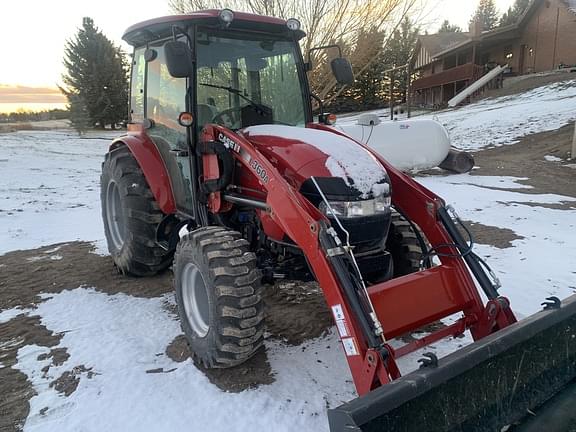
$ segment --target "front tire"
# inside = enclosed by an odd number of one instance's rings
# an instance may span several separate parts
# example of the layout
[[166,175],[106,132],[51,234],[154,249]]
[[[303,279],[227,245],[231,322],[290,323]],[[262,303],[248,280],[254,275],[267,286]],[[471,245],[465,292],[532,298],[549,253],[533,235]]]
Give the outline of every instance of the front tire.
[[221,227],[211,227],[200,228],[184,236],[178,244],[174,261],[175,290],[181,324],[195,359],[208,368],[228,368],[242,363],[254,355],[263,343],[264,321],[261,280],[261,274],[256,265],[256,256],[248,250],[249,243],[241,237],[240,233]]
[[394,278],[417,272],[420,270],[420,266],[423,255],[419,240],[411,224],[393,209],[390,229],[387,241],[387,250],[391,253],[393,262],[394,274]]
[[121,273],[136,276],[148,276],[153,275],[167,268],[171,262],[173,253],[163,249],[156,243],[156,228],[163,219],[164,215],[157,204],[141,169],[130,151],[127,147],[122,146],[106,154],[102,167],[101,184],[101,200],[103,221],[108,248],[116,266]]

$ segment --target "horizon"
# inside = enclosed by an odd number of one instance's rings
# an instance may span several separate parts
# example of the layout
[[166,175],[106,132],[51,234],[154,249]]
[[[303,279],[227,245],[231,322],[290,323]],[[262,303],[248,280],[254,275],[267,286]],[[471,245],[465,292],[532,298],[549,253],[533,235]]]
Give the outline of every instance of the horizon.
[[[17,59],[4,68],[0,77],[0,113],[16,112],[18,110],[48,110],[54,108],[66,109],[67,100],[57,87],[62,84],[64,48],[66,41],[74,37],[82,22],[82,18],[87,16],[92,18],[99,29],[110,39],[130,54],[131,48],[120,39],[125,29],[134,23],[160,16],[172,14],[166,0],[130,0],[122,2],[111,0],[102,0],[96,4],[87,1],[61,0],[58,26],[50,28],[49,34],[41,31],[46,28],[45,17],[53,16],[53,5],[40,0],[31,0],[31,2],[12,4],[5,9],[0,17],[0,35],[3,40],[13,40],[17,43],[7,44],[4,50],[4,58]],[[427,4],[430,9],[426,15],[425,29],[434,34],[445,19],[460,26],[465,32],[470,18],[477,6],[479,0],[432,0]],[[41,32],[42,49],[38,49],[38,32],[22,32],[22,21],[25,16],[28,28],[34,28]],[[504,13],[515,0],[495,0],[500,14]],[[23,56],[21,52],[33,52],[34,56]],[[42,73],[38,73],[40,63]],[[112,9],[114,14],[108,13]],[[35,12],[32,16],[31,9]]]

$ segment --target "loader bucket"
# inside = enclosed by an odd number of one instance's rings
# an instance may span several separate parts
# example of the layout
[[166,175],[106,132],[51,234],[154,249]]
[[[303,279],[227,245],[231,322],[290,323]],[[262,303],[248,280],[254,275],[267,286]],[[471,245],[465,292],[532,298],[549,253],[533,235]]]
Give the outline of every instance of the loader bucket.
[[559,392],[576,377],[576,296],[572,296],[563,302],[560,308],[544,310],[440,359],[437,366],[424,367],[378,388],[363,396],[328,411],[331,432],[377,431],[398,432],[429,431],[455,431],[464,432],[487,431],[501,431],[502,427],[515,423]]

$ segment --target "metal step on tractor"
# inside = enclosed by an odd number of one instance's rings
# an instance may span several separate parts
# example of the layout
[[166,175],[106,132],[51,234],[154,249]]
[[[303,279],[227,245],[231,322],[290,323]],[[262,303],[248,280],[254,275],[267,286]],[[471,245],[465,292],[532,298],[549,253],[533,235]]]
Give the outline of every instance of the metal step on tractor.
[[[393,167],[374,151],[330,126],[331,116],[323,112],[313,119],[310,87],[306,76],[312,65],[304,60],[298,43],[305,35],[296,19],[284,20],[223,9],[165,17],[134,25],[123,36],[134,48],[131,81],[130,117],[127,133],[113,141],[104,161],[101,182],[102,212],[109,250],[119,271],[132,276],[149,276],[173,266],[180,320],[195,359],[210,368],[228,368],[241,364],[263,346],[264,318],[262,293],[278,279],[317,281],[330,308],[359,397],[327,412],[331,431],[499,431],[553,396],[576,376],[576,300],[549,299],[544,311],[517,323],[508,300],[498,293],[498,283],[489,268],[473,251],[463,224],[442,199]],[[399,357],[469,330],[476,342],[442,359],[425,354],[420,369],[402,377],[396,362]],[[452,324],[431,331],[420,339],[393,348],[389,340],[455,314],[460,316]],[[350,62],[337,55],[330,64],[336,80],[343,85],[354,82]],[[335,52],[338,47],[318,47]]]

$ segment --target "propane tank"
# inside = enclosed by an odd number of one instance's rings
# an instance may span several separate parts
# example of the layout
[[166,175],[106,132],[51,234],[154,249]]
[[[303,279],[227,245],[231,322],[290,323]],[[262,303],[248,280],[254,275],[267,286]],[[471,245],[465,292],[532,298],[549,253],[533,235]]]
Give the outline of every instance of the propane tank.
[[447,157],[450,151],[450,141],[447,130],[438,122],[430,119],[413,119],[398,121],[387,121],[381,122],[366,118],[360,117],[357,124],[346,124],[334,126],[354,139],[363,143],[380,154],[395,167],[401,170],[408,171],[428,169],[439,166]]

